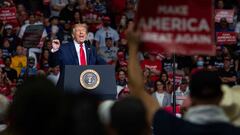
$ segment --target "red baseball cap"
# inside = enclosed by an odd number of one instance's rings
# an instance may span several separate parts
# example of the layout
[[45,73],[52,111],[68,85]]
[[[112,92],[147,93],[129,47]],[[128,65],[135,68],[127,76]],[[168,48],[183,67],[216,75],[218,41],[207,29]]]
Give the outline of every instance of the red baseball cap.
[[110,17],[108,16],[104,16],[102,19],[102,21],[111,21]]

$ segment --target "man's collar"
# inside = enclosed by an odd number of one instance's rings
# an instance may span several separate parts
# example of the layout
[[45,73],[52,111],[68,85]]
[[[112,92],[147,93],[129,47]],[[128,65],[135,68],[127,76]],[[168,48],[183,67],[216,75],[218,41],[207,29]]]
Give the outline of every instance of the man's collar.
[[[77,41],[73,40],[74,42],[74,44],[79,45],[80,45]],[[84,46],[85,44],[83,41],[82,45]]]
[[205,124],[219,122],[227,122],[231,121],[229,119],[224,112],[223,109],[218,106],[214,105],[197,105],[199,106],[190,107],[189,109],[184,116],[184,119],[193,123],[200,124]]

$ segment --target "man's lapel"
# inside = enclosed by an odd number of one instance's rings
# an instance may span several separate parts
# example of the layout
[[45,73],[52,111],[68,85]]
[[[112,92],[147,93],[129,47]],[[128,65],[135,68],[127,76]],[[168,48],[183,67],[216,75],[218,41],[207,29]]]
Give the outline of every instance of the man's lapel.
[[[73,59],[74,57],[74,63],[77,65],[79,65],[79,62],[78,57],[74,43],[74,41],[71,45],[70,43],[70,52],[72,54]],[[72,53],[71,52],[74,52]]]
[[85,47],[87,59],[87,65],[88,65],[92,64],[90,62],[90,55],[91,49],[90,45],[85,42]]

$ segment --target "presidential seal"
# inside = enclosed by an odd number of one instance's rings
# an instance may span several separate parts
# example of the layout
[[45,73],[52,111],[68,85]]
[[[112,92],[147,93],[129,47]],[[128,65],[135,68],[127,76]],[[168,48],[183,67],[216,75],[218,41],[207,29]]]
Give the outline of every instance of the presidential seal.
[[94,71],[96,70],[89,69],[87,69],[83,71],[80,75],[80,82],[81,86],[85,88],[86,89],[91,90],[97,88],[100,83],[100,77],[98,73],[99,72]]

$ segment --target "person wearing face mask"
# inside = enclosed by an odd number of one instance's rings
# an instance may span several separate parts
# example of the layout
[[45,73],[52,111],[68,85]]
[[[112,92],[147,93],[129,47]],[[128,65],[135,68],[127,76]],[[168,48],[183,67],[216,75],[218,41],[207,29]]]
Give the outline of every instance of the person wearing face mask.
[[204,61],[203,57],[199,56],[197,59],[196,63],[196,67],[191,70],[191,74],[194,74],[204,69]]
[[107,38],[112,38],[113,41],[115,46],[116,46],[119,39],[119,35],[116,30],[111,27],[110,26],[110,22],[111,24],[110,18],[108,16],[104,16],[102,19],[103,27],[98,30],[97,31],[95,35],[96,45],[97,48],[101,47],[106,45],[105,40]]
[[197,63],[197,67],[203,67],[204,65],[204,61],[202,60],[198,60]]

